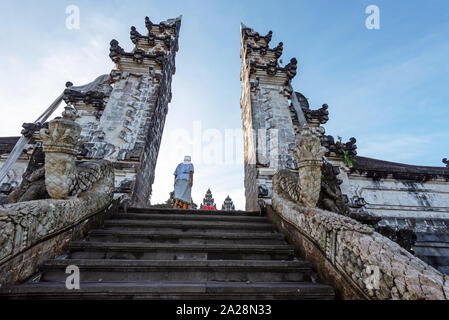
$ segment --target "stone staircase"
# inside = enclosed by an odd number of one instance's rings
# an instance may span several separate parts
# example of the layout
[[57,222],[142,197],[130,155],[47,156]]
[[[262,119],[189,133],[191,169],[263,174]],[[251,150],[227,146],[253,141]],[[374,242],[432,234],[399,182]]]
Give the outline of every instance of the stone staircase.
[[[3,298],[29,299],[166,299],[334,299],[333,288],[312,281],[311,264],[296,257],[293,247],[285,242],[284,237],[276,231],[265,216],[250,212],[178,210],[170,209],[146,209],[128,208],[127,212],[121,211],[106,220],[102,229],[92,230],[84,240],[70,242],[68,254],[57,259],[47,261],[40,267],[40,272],[25,283],[3,289],[0,294]],[[79,266],[81,282],[79,290],[68,290],[64,284],[68,275],[64,272],[69,265]]]

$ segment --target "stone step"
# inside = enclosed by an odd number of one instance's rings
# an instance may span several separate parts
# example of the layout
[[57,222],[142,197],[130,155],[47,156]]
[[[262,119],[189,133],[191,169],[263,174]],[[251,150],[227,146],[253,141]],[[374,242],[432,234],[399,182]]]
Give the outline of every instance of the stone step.
[[108,230],[98,229],[90,232],[88,236],[89,241],[127,242],[142,242],[147,243],[151,242],[160,243],[198,244],[286,244],[284,236],[278,233],[265,232],[235,233],[218,232],[205,234],[204,232],[160,231]]
[[161,244],[109,242],[74,241],[70,243],[70,259],[108,259],[171,260],[293,260],[294,256],[294,250],[292,246],[288,245],[256,245],[252,244],[242,245],[234,245],[236,244],[224,245],[166,244]]
[[310,281],[311,266],[309,262],[301,261],[246,261],[238,260],[216,261],[168,260],[107,260],[70,259],[66,260],[48,260],[40,268],[43,273],[40,281],[65,281],[68,275],[65,271],[67,266],[72,265],[79,267],[81,282],[141,282],[164,281],[172,282],[193,281],[227,281],[244,282],[248,281],[255,282],[287,282]]
[[274,226],[267,222],[248,223],[250,222],[219,222],[219,223],[212,221],[177,221],[155,220],[151,221],[135,219],[137,220],[123,219],[111,219],[105,221],[104,226],[105,229],[118,230],[145,230],[160,231],[164,230],[167,231],[186,231],[210,233],[214,233],[220,230],[224,230],[227,232],[275,232]]
[[[213,211],[209,210],[186,210],[182,209],[162,208],[139,208],[129,207],[126,209],[126,213],[136,213],[159,214],[178,214],[189,215],[193,214],[200,215],[208,215],[208,216],[212,215],[217,216],[217,215],[224,216],[261,216],[260,212],[256,211],[253,212],[249,211],[235,211],[217,210]],[[125,212],[122,208],[119,212]]]
[[263,216],[245,216],[235,215],[237,216],[229,215],[216,215],[212,214],[208,215],[202,214],[189,214],[167,213],[151,213],[153,214],[145,213],[122,213],[116,213],[111,216],[111,219],[145,220],[150,221],[158,220],[163,221],[203,221],[205,222],[210,221],[215,223],[220,222],[252,222],[256,223],[258,222],[269,223],[267,217]]
[[264,282],[260,283],[234,282],[132,282],[110,283],[105,282],[81,283],[79,290],[68,290],[63,282],[42,282],[38,283],[32,283],[6,288],[0,291],[0,297],[6,297],[10,299],[115,299],[165,299],[188,300],[312,300],[327,300],[334,299],[334,291],[330,286],[308,282]]

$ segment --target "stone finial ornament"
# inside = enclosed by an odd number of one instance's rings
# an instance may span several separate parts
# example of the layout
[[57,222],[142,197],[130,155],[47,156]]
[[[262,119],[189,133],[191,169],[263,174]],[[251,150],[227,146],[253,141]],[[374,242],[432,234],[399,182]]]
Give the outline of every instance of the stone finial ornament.
[[40,135],[43,142],[43,150],[46,156],[45,166],[46,178],[46,188],[50,196],[57,199],[65,199],[73,195],[77,185],[77,175],[75,161],[78,150],[78,146],[81,130],[81,126],[75,122],[76,112],[72,106],[66,106],[61,119],[56,119],[49,122],[49,128],[40,130]]
[[[346,203],[341,191],[340,186],[343,181],[337,177],[340,171],[339,166],[333,166],[331,162],[324,161],[323,165],[321,169],[322,173],[321,180],[321,190],[319,199],[317,204],[318,208],[338,213],[347,216],[349,216],[351,212],[348,205]],[[359,204],[362,204],[361,200],[364,198],[360,198]]]
[[296,58],[292,58],[288,64],[284,67],[285,72],[286,71],[288,79],[292,79],[296,76],[297,72],[297,66],[298,62]]
[[329,119],[328,105],[327,104],[323,104],[321,108],[316,110],[311,110],[310,108],[306,109],[307,108],[302,108],[303,111],[306,119],[308,123],[314,123],[325,124]]
[[321,144],[320,140],[325,131],[323,127],[319,126],[319,122],[304,125],[301,134],[299,141],[296,144],[296,151],[294,155],[298,166],[298,185],[300,188],[300,203],[307,207],[316,207],[319,198],[321,187],[321,169],[323,156],[325,155],[326,149]]
[[232,200],[229,196],[229,194],[224,201],[223,205],[222,206],[222,210],[225,210],[230,211],[235,210],[235,207]]
[[329,157],[344,157],[344,151],[346,151],[349,157],[355,157],[357,154],[357,146],[356,144],[357,140],[352,136],[347,143],[343,143],[339,141],[335,141],[334,137],[331,135],[324,135],[321,140],[321,144],[327,149],[326,156]]
[[216,205],[213,198],[211,190],[210,191],[210,187],[207,191],[203,200],[203,202],[200,206],[200,209],[210,209],[212,208],[216,210]]
[[274,54],[275,52],[275,57],[278,58],[282,55],[283,51],[283,42],[280,42],[274,49],[273,47]]
[[22,135],[27,138],[32,138],[34,134],[36,131],[40,131],[40,128],[41,130],[43,126],[44,125],[39,122],[35,123],[23,123],[22,125],[23,129],[21,132]]
[[153,24],[147,15],[145,18],[145,25],[149,33],[150,33],[152,28]]
[[133,43],[136,44],[140,37],[141,39],[142,35],[137,31],[135,26],[131,26],[130,34],[130,38]]
[[45,154],[45,186],[48,193],[53,199],[66,199],[76,196],[94,187],[99,191],[104,190],[104,192],[112,195],[113,191],[114,175],[112,165],[108,160],[90,161],[78,164],[75,163],[78,150],[81,131],[81,126],[74,121],[77,115],[76,110],[67,104],[61,118],[57,118],[49,122],[48,129],[41,129],[40,136],[43,142],[43,150]]
[[271,41],[273,33],[271,29],[267,34],[267,35],[264,36],[265,40],[267,44],[268,45]]
[[114,39],[110,41],[110,53],[109,55],[112,61],[116,63],[120,61],[120,55],[124,53],[124,49],[120,46],[118,41]]
[[289,170],[282,170],[276,173],[273,178],[273,188],[286,193],[288,197],[303,207],[316,208],[319,199],[321,190],[323,157],[325,155],[326,149],[321,145],[320,141],[325,131],[323,127],[320,126],[318,121],[303,125],[300,137],[296,144],[296,150],[294,155],[298,166],[298,175]]

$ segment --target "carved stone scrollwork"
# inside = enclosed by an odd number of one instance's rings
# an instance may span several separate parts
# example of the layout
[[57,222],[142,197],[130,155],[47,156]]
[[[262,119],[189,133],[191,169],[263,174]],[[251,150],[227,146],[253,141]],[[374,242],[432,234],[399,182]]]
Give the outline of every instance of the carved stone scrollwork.
[[27,138],[32,138],[34,133],[39,130],[42,129],[43,125],[42,124],[38,122],[39,123],[23,123],[22,125],[23,129],[21,132],[22,135]]
[[109,55],[113,62],[118,63],[120,60],[120,55],[124,53],[124,49],[123,48],[119,46],[119,42],[117,40],[113,39],[110,43],[110,53]]
[[274,48],[273,49],[273,50],[275,54],[276,59],[277,59],[282,56],[283,50],[283,42],[281,42]]
[[449,160],[447,158],[443,158],[445,159],[442,159],[442,161],[445,165],[446,163],[446,167],[449,168]]
[[295,173],[287,170],[283,170],[275,174],[273,180],[274,188],[281,190],[289,196],[292,200],[305,207],[316,207],[320,196],[321,186],[321,167],[326,149],[320,145],[320,140],[325,131],[323,127],[319,126],[318,121],[310,124],[305,124],[302,129],[300,138],[296,144],[296,150],[294,155],[298,166],[298,174],[295,178]]
[[298,62],[296,58],[292,58],[288,64],[284,67],[285,72],[286,70],[287,76],[290,80],[294,78],[296,76],[297,72],[297,64]]
[[264,37],[265,40],[267,45],[270,43],[272,38],[273,32],[270,30]]
[[321,124],[325,124],[329,119],[328,105],[323,103],[322,108],[316,110],[306,109],[307,108],[302,108],[305,117],[308,123],[311,123],[316,122]]
[[[67,83],[63,95],[63,100],[68,104],[76,104],[81,102],[93,106],[97,111],[96,116],[98,120],[101,116],[101,115],[106,103],[105,99],[113,89],[109,84],[118,80],[112,77],[105,75],[99,77],[92,82],[86,85],[78,87],[74,87],[72,83],[70,82]],[[117,75],[121,72],[117,70],[114,70]],[[115,72],[111,72],[111,76],[114,73]]]
[[270,30],[265,36],[261,36],[258,32],[256,32],[250,28],[246,27],[245,26],[242,30],[243,36],[245,40],[249,37],[250,37],[254,38],[255,42],[257,42],[261,39],[263,38],[268,46],[272,38],[273,32]]
[[83,99],[84,103],[89,104],[90,104],[97,109],[101,109],[104,107],[105,103],[104,101],[105,95],[103,92],[97,91],[89,91],[84,95]]
[[76,165],[75,161],[78,150],[79,141],[81,130],[81,126],[75,122],[76,112],[71,106],[66,106],[61,118],[50,121],[48,129],[41,129],[40,134],[43,144],[43,150],[45,154],[45,186],[48,193],[53,199],[67,199],[78,195],[90,189],[95,185],[97,190],[103,190],[112,196],[114,176],[112,165],[109,161],[104,160],[98,161],[90,161]]
[[142,36],[136,29],[134,25],[133,27],[132,25],[130,33],[130,38],[133,43],[136,44],[138,41]]
[[354,157],[357,155],[357,151],[356,139],[352,136],[347,143],[342,143],[339,141],[335,142],[334,137],[330,135],[324,135],[321,140],[321,144],[327,149],[326,156],[338,156],[340,157],[344,155],[343,151],[347,152],[349,157]]
[[41,146],[36,146],[32,154],[26,170],[22,176],[22,180],[19,186],[12,191],[8,198],[8,202],[12,203],[35,200],[41,199],[45,199],[50,198],[48,194],[45,187],[45,171],[44,167],[45,163],[45,155],[43,151]]
[[77,178],[75,161],[78,150],[78,143],[81,131],[81,126],[74,121],[77,112],[72,108],[66,105],[62,119],[57,119],[50,121],[48,129],[41,129],[40,134],[44,144],[43,149],[46,155],[45,167],[46,177],[46,187],[48,192],[52,198],[61,199],[71,197],[76,189],[76,182]]
[[343,197],[341,190],[339,186],[343,181],[337,178],[337,176],[340,172],[339,168],[326,161],[325,161],[322,167],[321,188],[320,196],[318,202],[317,206],[322,209],[338,213],[347,216],[349,216],[351,212],[347,204],[347,196]]
[[267,65],[267,66],[266,70],[267,74],[271,75],[275,75],[277,72],[278,66],[276,61],[272,60],[271,59]]
[[149,33],[150,33],[152,28],[153,24],[147,15],[145,18],[145,25]]
[[224,201],[223,205],[222,206],[222,210],[232,211],[235,210],[235,205],[234,205],[232,200],[229,196],[229,194]]
[[156,36],[154,34],[150,33],[149,34],[147,38],[148,44],[152,46],[156,45],[155,44],[155,42]]
[[304,125],[301,133],[301,137],[296,145],[295,160],[297,161],[299,174],[298,182],[301,189],[300,196],[300,202],[307,207],[316,207],[320,193],[321,185],[321,171],[322,159],[327,149],[321,146],[320,141],[321,136],[325,133],[324,128],[317,125]]

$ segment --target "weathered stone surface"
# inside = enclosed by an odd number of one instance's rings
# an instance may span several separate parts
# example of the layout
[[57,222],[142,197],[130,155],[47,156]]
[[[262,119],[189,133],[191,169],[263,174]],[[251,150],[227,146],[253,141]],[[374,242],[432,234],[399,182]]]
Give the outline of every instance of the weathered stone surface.
[[[97,214],[92,214],[82,217],[79,221],[74,220],[58,231],[52,232],[42,239],[31,240],[29,234],[32,230],[26,228],[32,224],[32,221],[25,221],[23,217],[14,216],[13,223],[4,223],[7,216],[11,217],[9,210],[6,217],[3,213],[3,209],[0,205],[0,228],[6,228],[4,229],[10,236],[8,240],[6,237],[1,237],[0,244],[8,247],[3,253],[8,251],[8,256],[2,258],[0,265],[0,287],[4,285],[18,283],[28,278],[37,272],[38,268],[45,260],[55,258],[62,254],[65,251],[70,240],[78,240],[83,238],[90,229],[102,226],[105,217],[117,210],[118,202],[112,205],[107,209],[102,211]],[[20,238],[17,243],[18,247],[23,246],[24,250],[17,253],[14,247],[15,240],[14,237],[19,236],[24,232],[28,234],[28,241],[33,244],[27,248],[27,243],[20,244]],[[39,220],[44,218],[37,218]],[[22,225],[16,225],[22,223]]]
[[297,244],[297,248],[307,260],[311,260],[322,278],[334,286],[339,296],[345,299],[448,299],[444,292],[448,290],[448,284],[444,275],[411,254],[392,241],[375,232],[370,228],[342,215],[319,209],[302,207],[287,198],[284,191],[274,184],[273,189],[271,219],[277,221],[277,225]]
[[222,206],[222,210],[231,211],[235,210],[235,207],[232,200],[229,196],[229,194],[224,201],[223,205]]
[[322,164],[321,187],[320,194],[317,205],[319,208],[349,216],[351,212],[349,208],[345,202],[339,186],[342,182],[337,176],[339,172],[339,168],[326,161]]
[[[266,36],[261,36],[253,30],[241,25],[241,51],[240,56],[242,61],[241,74],[242,90],[241,101],[245,159],[245,193],[247,210],[258,210],[258,198],[270,204],[271,188],[271,181],[274,171],[287,168],[295,169],[296,165],[293,154],[295,149],[295,133],[289,99],[292,93],[290,81],[296,74],[297,63],[296,59],[292,59],[290,63],[283,68],[279,66],[278,60],[282,52],[282,44],[273,49],[269,48],[270,33]],[[267,192],[259,192],[259,187]],[[270,169],[268,174],[264,169]]]
[[[66,92],[67,99],[73,102],[79,113],[77,121],[82,127],[81,135],[83,142],[78,155],[78,159],[106,159],[113,162],[115,170],[115,188],[117,195],[127,195],[135,206],[148,206],[154,179],[154,173],[166,116],[171,98],[171,81],[176,69],[175,64],[181,17],[156,24],[151,23],[152,27],[146,36],[140,34],[133,26],[130,35],[135,47],[133,52],[127,53],[121,48],[116,40],[111,40],[110,57],[116,64],[116,68],[109,75],[100,77],[90,85],[84,86],[82,90],[72,86]],[[120,164],[132,164],[125,168]]]
[[354,211],[362,209],[372,215],[387,219],[392,218],[403,219],[410,218],[425,218],[429,219],[440,218],[447,218],[449,214],[449,199],[446,195],[449,191],[449,172],[443,167],[430,167],[414,166],[355,156],[352,167],[348,168],[342,161],[334,158],[329,159],[334,165],[340,167],[340,172],[338,176],[343,182],[340,186],[343,194],[348,195],[349,205]]
[[[33,249],[34,246],[48,238],[60,233],[108,207],[113,199],[114,185],[114,176],[112,164],[108,160],[93,161],[76,165],[76,157],[81,127],[73,121],[75,117],[75,110],[67,105],[63,113],[63,117],[50,121],[48,129],[41,129],[41,136],[44,142],[43,149],[45,156],[45,171],[43,166],[32,173],[38,176],[45,172],[45,188],[54,199],[50,199],[19,202],[0,206],[0,267],[6,272],[4,266],[9,260],[22,254],[26,256],[25,251],[35,252],[31,258],[35,263],[29,264],[18,264],[24,268],[13,275],[11,279],[17,279],[30,274],[41,260],[40,249]],[[53,245],[56,253],[61,245],[57,240]],[[11,278],[11,275],[0,274],[6,281]],[[47,256],[49,248],[44,250],[43,256]]]
[[41,146],[35,146],[34,150],[32,154],[26,170],[23,175],[21,184],[10,193],[8,197],[8,203],[11,203],[51,198],[45,188],[45,155]]

